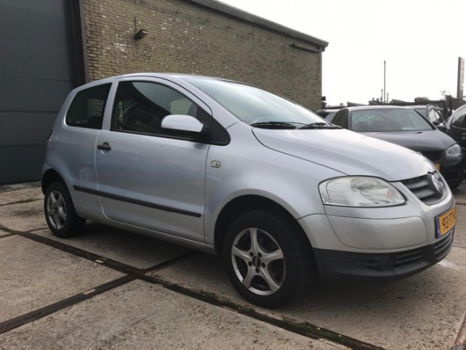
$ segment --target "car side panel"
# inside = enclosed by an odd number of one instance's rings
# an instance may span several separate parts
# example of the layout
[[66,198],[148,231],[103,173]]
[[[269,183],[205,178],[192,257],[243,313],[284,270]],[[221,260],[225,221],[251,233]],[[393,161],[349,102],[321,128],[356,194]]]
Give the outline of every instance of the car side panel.
[[[98,196],[74,190],[76,186],[97,189],[97,181],[95,163],[96,140],[101,130],[66,125],[65,119],[67,111],[76,94],[80,91],[96,85],[107,83],[111,83],[112,79],[108,79],[97,83],[83,86],[72,91],[64,102],[60,110],[54,125],[52,133],[48,141],[47,147],[46,158],[44,163],[43,172],[49,169],[53,169],[60,174],[67,186],[71,196],[77,213],[83,217],[97,220],[103,218],[100,202]],[[108,100],[105,108],[104,117],[109,106]]]
[[319,179],[341,176],[342,173],[270,149],[260,144],[248,126],[239,122],[228,129],[231,136],[231,143],[227,146],[211,146],[208,156],[206,174],[206,208],[205,219],[206,243],[213,244],[216,220],[224,206],[234,199],[246,195],[256,195],[272,200],[287,210],[294,218],[298,219],[310,214],[321,214],[325,213],[317,186],[311,184],[319,183]]

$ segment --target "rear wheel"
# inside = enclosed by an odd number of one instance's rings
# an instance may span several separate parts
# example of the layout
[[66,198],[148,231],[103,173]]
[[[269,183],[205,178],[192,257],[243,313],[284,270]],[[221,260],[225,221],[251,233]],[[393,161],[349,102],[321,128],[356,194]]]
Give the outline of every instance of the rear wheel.
[[223,250],[224,259],[229,277],[233,285],[245,299],[255,304],[265,307],[278,307],[288,302],[300,293],[314,273],[311,263],[311,258],[295,225],[283,216],[263,211],[251,211],[240,216],[231,224],[226,234]]
[[85,223],[85,219],[80,218],[76,213],[68,191],[65,185],[61,182],[53,182],[46,188],[44,202],[44,211],[47,224],[54,235],[65,238],[73,236],[80,232]]

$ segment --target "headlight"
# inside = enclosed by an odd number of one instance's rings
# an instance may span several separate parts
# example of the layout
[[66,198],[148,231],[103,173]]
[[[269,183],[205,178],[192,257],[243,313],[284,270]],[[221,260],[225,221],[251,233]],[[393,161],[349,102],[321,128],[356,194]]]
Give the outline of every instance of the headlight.
[[455,145],[450,146],[445,152],[447,158],[457,158],[461,157],[462,153],[461,147],[457,144],[453,144]]
[[350,176],[327,180],[319,185],[321,196],[324,204],[330,205],[354,207],[373,207],[394,206],[404,204],[405,200],[399,191],[389,183],[381,179],[373,177],[357,177]]

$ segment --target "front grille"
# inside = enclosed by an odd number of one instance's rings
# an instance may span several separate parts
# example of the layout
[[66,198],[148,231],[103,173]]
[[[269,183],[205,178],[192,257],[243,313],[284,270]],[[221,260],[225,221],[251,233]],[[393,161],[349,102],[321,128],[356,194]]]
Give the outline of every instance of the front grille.
[[406,265],[414,264],[419,261],[423,259],[424,255],[423,247],[418,249],[416,249],[408,251],[396,253],[394,255],[395,257],[393,267],[398,267]]
[[437,260],[440,260],[444,258],[448,253],[450,249],[453,239],[453,234],[448,234],[448,236],[440,241],[434,244],[434,255]]
[[356,254],[352,257],[356,264],[364,268],[371,270],[386,271],[394,269],[408,269],[417,267],[430,265],[440,261],[449,253],[453,240],[453,233],[449,233],[445,238],[431,245],[406,251],[384,254]]
[[440,151],[424,151],[426,152],[421,152],[424,156],[433,162],[438,162],[440,161],[442,156],[442,152]]
[[[419,199],[426,204],[431,205],[437,203],[442,199],[445,189],[445,185],[439,174],[436,171],[435,173],[422,176],[405,180],[401,182]],[[435,188],[429,178],[432,175],[437,179],[440,185],[440,189],[438,192]]]

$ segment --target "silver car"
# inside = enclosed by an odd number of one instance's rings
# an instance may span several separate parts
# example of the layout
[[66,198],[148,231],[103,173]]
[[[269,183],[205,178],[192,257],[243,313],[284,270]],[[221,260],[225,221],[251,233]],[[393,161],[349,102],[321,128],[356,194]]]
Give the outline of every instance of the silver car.
[[140,73],[113,77],[89,83],[72,91],[63,104],[48,142],[42,178],[45,217],[52,232],[59,237],[68,237],[78,233],[89,220],[164,239],[222,256],[231,282],[240,294],[249,301],[267,307],[280,306],[317,281],[317,277],[334,278],[340,277],[382,279],[406,276],[422,270],[438,262],[448,254],[452,243],[456,219],[455,202],[450,190],[431,162],[418,153],[399,146],[339,128],[293,102],[252,86],[221,79],[189,75]]

